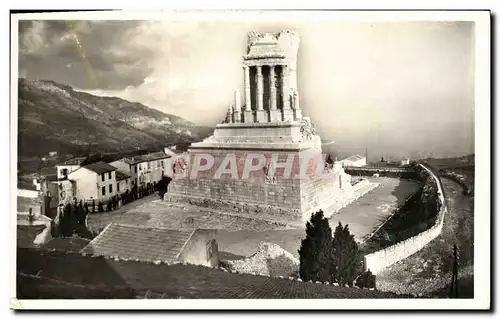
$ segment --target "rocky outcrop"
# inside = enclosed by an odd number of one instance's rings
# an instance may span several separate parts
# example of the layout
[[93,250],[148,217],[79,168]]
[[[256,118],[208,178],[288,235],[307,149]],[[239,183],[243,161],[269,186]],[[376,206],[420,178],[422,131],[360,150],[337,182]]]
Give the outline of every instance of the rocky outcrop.
[[266,275],[274,277],[282,276],[287,277],[294,275],[299,270],[299,260],[290,253],[282,248],[278,245],[271,243],[261,243],[256,253],[250,257],[240,260],[227,261],[231,270],[243,273]]

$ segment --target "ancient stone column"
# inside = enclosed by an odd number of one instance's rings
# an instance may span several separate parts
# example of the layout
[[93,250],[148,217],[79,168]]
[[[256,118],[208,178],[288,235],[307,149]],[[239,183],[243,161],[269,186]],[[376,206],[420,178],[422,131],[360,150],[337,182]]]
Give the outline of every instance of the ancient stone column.
[[250,75],[249,66],[244,66],[244,77],[245,97],[245,111],[251,111],[251,99],[250,80]]
[[288,78],[289,77],[288,72],[288,68],[285,64],[282,67],[282,78],[281,76],[282,81],[281,86],[282,84],[282,93],[283,109],[290,109],[290,101],[289,97]]
[[262,70],[262,66],[258,65],[257,68],[256,76],[257,86],[257,110],[261,111],[262,109],[263,111],[263,81]]
[[283,67],[283,74],[282,78],[283,84],[283,103],[282,120],[287,122],[288,121],[293,121],[295,118],[294,110],[290,107],[290,103],[293,101],[293,97],[291,97],[290,82],[290,67],[285,65]]
[[276,66],[272,65],[270,67],[270,75],[269,73],[270,81],[270,109],[272,110],[277,110],[276,99],[277,101],[276,96],[275,77],[275,67]]

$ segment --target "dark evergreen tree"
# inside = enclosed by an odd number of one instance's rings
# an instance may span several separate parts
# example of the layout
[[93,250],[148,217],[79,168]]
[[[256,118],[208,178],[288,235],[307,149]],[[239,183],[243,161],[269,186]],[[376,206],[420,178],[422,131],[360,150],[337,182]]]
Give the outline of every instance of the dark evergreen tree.
[[102,213],[103,211],[104,213],[104,209],[103,204],[104,203],[100,202],[98,204],[98,212]]
[[111,211],[112,209],[112,204],[111,200],[112,199],[108,200],[107,205],[106,207],[107,211]]
[[92,199],[92,213],[95,213],[96,211],[95,199]]
[[83,206],[83,202],[81,200],[80,202],[76,210],[75,209],[76,220],[79,225],[85,225],[85,216],[86,218],[85,210]]
[[300,278],[305,281],[330,281],[330,269],[332,242],[332,231],[326,218],[324,218],[323,211],[321,210],[312,215],[310,220],[306,225],[306,238],[302,240],[300,250],[299,248],[300,262],[300,266],[299,270]]
[[60,234],[64,237],[68,237],[72,236],[74,227],[73,228],[72,209],[72,205],[69,203],[64,206],[63,211],[59,217],[59,230]]
[[352,285],[359,271],[360,263],[359,247],[354,238],[354,235],[351,234],[347,225],[343,226],[340,222],[335,229],[332,242],[331,267],[330,266],[331,280],[343,285],[346,284]]

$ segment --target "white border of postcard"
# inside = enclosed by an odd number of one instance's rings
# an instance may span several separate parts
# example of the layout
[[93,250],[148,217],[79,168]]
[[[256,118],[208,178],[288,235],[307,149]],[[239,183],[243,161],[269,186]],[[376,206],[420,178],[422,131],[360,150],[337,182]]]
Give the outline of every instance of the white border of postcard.
[[[160,12],[145,13],[118,11],[102,11],[100,12],[71,12],[20,14],[11,15],[11,165],[10,170],[11,190],[15,189],[17,154],[17,92],[18,70],[18,20],[27,19],[49,20],[47,19],[82,20],[100,19],[104,20],[161,19],[248,19],[265,20],[270,19],[274,21],[293,19],[368,21],[475,21],[475,123],[475,191],[474,212],[475,216],[474,231],[474,299],[318,299],[296,300],[265,299],[261,300],[239,299],[235,300],[213,299],[208,300],[184,299],[161,299],[151,300],[141,299],[119,300],[16,300],[16,268],[11,266],[10,281],[11,309],[200,309],[382,309],[489,309],[491,304],[490,276],[490,195],[490,137],[490,11],[484,11],[251,11]],[[15,263],[16,250],[15,241],[11,241],[10,260]],[[10,191],[11,211],[16,201],[16,193]],[[16,221],[11,214],[11,230],[16,230]]]

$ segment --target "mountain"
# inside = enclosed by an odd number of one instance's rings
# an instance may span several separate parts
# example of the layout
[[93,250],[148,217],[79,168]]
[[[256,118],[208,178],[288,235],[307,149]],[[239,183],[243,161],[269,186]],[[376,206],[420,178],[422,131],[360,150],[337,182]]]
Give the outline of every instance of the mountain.
[[212,129],[198,126],[177,116],[166,114],[138,103],[129,102],[120,98],[95,96],[84,92],[75,91],[72,87],[51,81],[19,79],[18,84],[19,89],[18,94],[18,156],[42,156],[51,151],[56,151],[63,154],[79,154],[159,148],[169,145],[190,143],[201,139],[211,134]]

